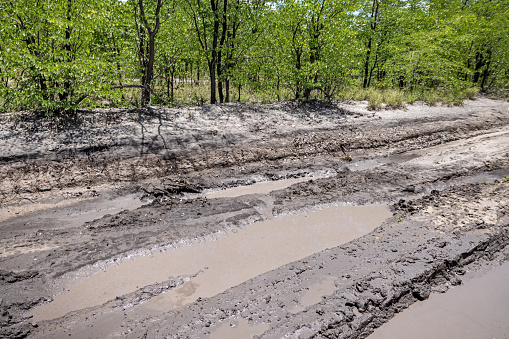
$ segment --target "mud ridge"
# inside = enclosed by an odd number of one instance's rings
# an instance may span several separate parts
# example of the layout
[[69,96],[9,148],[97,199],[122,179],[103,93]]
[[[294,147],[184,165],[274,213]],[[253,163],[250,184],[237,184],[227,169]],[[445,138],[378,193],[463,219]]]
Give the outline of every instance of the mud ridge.
[[[318,337],[331,338],[340,338],[363,339],[369,336],[374,329],[393,318],[395,314],[401,312],[415,302],[426,300],[433,291],[445,292],[444,290],[448,285],[452,286],[461,285],[461,276],[465,270],[472,262],[483,259],[493,259],[494,254],[505,250],[509,242],[509,224],[501,226],[505,230],[479,243],[471,250],[458,254],[454,258],[434,263],[433,267],[408,281],[398,282],[396,291],[384,298],[387,291],[370,290],[378,297],[372,298],[360,299],[354,302],[347,302],[344,306],[355,307],[360,313],[365,313],[360,320],[349,322],[327,324],[327,329],[317,333]],[[369,281],[379,276],[373,276],[356,283],[360,286],[365,285],[369,286]],[[346,336],[342,327],[347,325],[350,333]],[[356,290],[345,292],[354,294],[360,290],[356,286]]]
[[[344,120],[341,114],[328,118],[335,126],[311,128],[307,125],[290,131],[282,130],[268,135],[261,132],[246,131],[234,133],[222,133],[215,129],[198,133],[189,129],[179,129],[172,120],[151,119],[134,121],[127,115],[111,126],[105,127],[103,119],[91,126],[80,126],[75,130],[54,133],[43,128],[34,132],[23,124],[16,126],[20,131],[8,138],[9,147],[5,147],[5,168],[0,168],[2,203],[11,201],[10,197],[13,193],[21,198],[29,194],[84,185],[96,185],[107,182],[132,182],[171,175],[186,175],[196,172],[220,172],[233,166],[244,167],[243,173],[249,173],[248,167],[258,165],[251,171],[258,171],[259,166],[266,166],[268,161],[276,170],[293,169],[303,167],[298,163],[305,157],[334,156],[326,163],[338,162],[348,152],[355,156],[370,156],[365,152],[387,151],[391,154],[418,149],[479,135],[489,130],[507,125],[509,120],[505,115],[491,113],[480,118],[472,114],[461,119],[442,116],[438,119],[401,119],[396,127],[394,121],[374,121],[371,117],[361,121]],[[11,131],[15,126],[8,122],[4,129]],[[112,138],[112,128],[120,136]],[[241,124],[256,123],[248,120]],[[280,111],[269,112],[278,115]],[[274,130],[272,125],[267,132]],[[283,165],[286,160],[291,162]]]

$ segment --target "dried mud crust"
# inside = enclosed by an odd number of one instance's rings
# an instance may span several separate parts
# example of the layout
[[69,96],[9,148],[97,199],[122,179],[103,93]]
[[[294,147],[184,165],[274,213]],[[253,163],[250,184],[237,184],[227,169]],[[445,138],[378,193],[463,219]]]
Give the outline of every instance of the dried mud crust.
[[319,167],[333,166],[346,157],[365,158],[379,154],[387,155],[426,147],[481,134],[508,124],[509,103],[484,99],[468,102],[462,107],[443,107],[409,106],[406,111],[384,111],[376,113],[368,112],[363,105],[345,105],[329,106],[311,105],[297,106],[292,102],[264,105],[233,104],[182,109],[153,109],[148,113],[113,110],[80,113],[72,120],[50,120],[25,114],[14,117],[4,117],[0,129],[0,204],[32,201],[47,191],[117,182],[138,182],[145,179],[197,174],[207,188],[222,185],[213,178],[258,173],[262,171],[294,170],[312,165]]
[[[507,235],[507,183],[465,185],[462,178],[493,170],[509,170],[509,103],[481,99],[456,108],[414,106],[405,111],[366,112],[362,105],[343,107],[295,107],[292,102],[261,106],[232,105],[174,110],[162,109],[140,115],[136,112],[108,111],[82,114],[77,121],[65,122],[23,118],[0,125],[0,146],[4,146],[0,161],[0,211],[7,212],[10,208],[69,202],[77,206],[96,203],[127,194],[143,193],[139,186],[150,188],[169,180],[187,189],[225,187],[253,182],[256,177],[275,179],[321,171],[330,175],[264,195],[253,195],[234,198],[207,199],[202,196],[188,200],[166,194],[143,206],[74,225],[42,218],[50,212],[36,210],[16,216],[0,214],[0,335],[14,338],[28,335],[52,337],[74,322],[89,326],[101,321],[100,315],[113,306],[117,311],[179,285],[190,277],[179,277],[89,310],[82,310],[54,321],[35,324],[23,320],[23,312],[41,303],[51,300],[61,287],[53,285],[59,278],[95,264],[105,265],[139,250],[145,251],[169,243],[204,237],[220,230],[263,220],[270,216],[329,203],[367,204],[372,203],[394,203],[394,218],[373,233],[342,247],[328,250],[251,280],[220,295],[150,319],[132,318],[125,320],[132,336],[163,337],[193,337],[204,335],[217,325],[234,316],[241,316],[252,322],[263,321],[272,325],[263,337],[281,337],[284,327],[290,336],[361,337],[414,300],[425,297],[431,288],[442,290],[449,283],[458,283],[450,271],[478,258],[495,256],[505,252]],[[336,294],[345,286],[351,289],[348,306],[344,297],[332,298],[326,308],[292,314],[285,311],[298,295],[305,292],[306,285],[325,276],[336,277]],[[380,167],[355,170],[357,160],[397,154],[392,161]],[[369,287],[372,281],[392,280],[404,281],[400,287],[386,283],[378,290]],[[401,292],[400,296],[380,303],[380,298]],[[374,295],[366,305],[364,290]],[[361,313],[363,317],[352,316],[354,306]],[[125,330],[112,326],[110,330],[118,334]],[[171,322],[174,317],[193,320]],[[162,323],[159,329],[152,320]]]

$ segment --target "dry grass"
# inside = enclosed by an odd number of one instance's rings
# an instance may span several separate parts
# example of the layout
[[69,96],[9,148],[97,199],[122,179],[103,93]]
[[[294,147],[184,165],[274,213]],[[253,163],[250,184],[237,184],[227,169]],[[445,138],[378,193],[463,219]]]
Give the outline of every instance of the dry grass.
[[467,88],[464,92],[465,97],[471,100],[472,99],[476,96],[477,96],[479,92],[479,88],[475,87],[470,87],[472,88]]
[[[420,100],[431,106],[441,103],[445,105],[461,105],[464,100],[474,98],[479,92],[478,88],[472,87],[461,90],[453,90],[443,89],[431,90],[425,89],[405,90],[397,88],[388,88],[384,89],[372,87],[366,89],[355,86],[345,88],[332,99],[362,101],[367,101],[368,109],[372,110],[389,109],[401,109],[408,105]],[[156,92],[165,100],[161,100],[152,95],[152,103],[165,105],[169,102],[179,105],[202,105],[210,102],[210,84],[208,80],[202,80],[198,82],[182,82],[177,84],[174,89],[174,98],[170,99],[165,86],[156,86]],[[239,101],[244,102],[263,103],[274,102],[280,100],[290,100],[296,98],[293,89],[283,87],[279,90],[263,88],[256,85],[241,87],[239,98],[238,86],[231,84],[230,97],[231,102]],[[120,107],[139,106],[141,99],[141,90],[137,88],[125,88],[114,93],[114,97],[102,98],[89,97],[83,102],[84,106],[89,108],[98,107]],[[326,100],[322,92],[314,90],[310,99]],[[0,97],[0,110],[18,110],[22,107],[5,107]],[[509,91],[501,91],[497,97],[502,97],[501,93],[505,94],[504,98],[509,98]],[[131,79],[131,83],[137,83],[135,79]]]
[[382,100],[385,104],[385,107],[388,108],[395,109],[404,108],[406,100],[405,96],[405,92],[398,90],[393,89],[389,89],[382,92]]
[[378,110],[384,108],[392,108],[390,109],[404,108],[407,101],[405,92],[397,89],[379,89],[371,87],[366,89],[360,88],[351,88],[339,94],[339,99],[345,100],[364,101],[368,101],[368,109],[373,110]]
[[473,99],[479,92],[478,88],[473,87],[462,90],[449,90],[445,89],[435,90],[416,90],[410,91],[398,89],[358,88],[348,88],[338,95],[338,99],[343,100],[368,101],[368,109],[373,110],[378,110],[383,108],[390,109],[399,109],[404,108],[406,104],[411,104],[417,101],[422,101],[431,106],[435,106],[439,103],[450,106],[457,105],[462,105],[463,101],[469,99]]

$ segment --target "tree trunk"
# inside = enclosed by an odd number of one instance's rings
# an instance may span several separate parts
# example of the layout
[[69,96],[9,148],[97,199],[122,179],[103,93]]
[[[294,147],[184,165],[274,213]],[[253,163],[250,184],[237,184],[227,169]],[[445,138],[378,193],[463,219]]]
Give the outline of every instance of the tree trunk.
[[[70,63],[71,59],[71,52],[72,52],[70,40],[72,32],[72,28],[70,25],[72,17],[72,0],[68,0],[67,3],[66,20],[67,18],[67,26],[65,30],[65,43],[63,46],[63,50],[65,51],[65,55],[61,61],[65,63]],[[63,92],[58,94],[60,101],[67,101],[70,95],[71,90],[71,83],[68,77],[71,75],[66,74],[64,77],[64,81],[61,87],[63,87]]]
[[477,85],[480,81],[482,84],[480,85],[481,89],[484,82],[482,78],[484,78],[484,76],[485,70],[488,64],[491,57],[489,49],[488,52],[488,57],[486,57],[482,49],[486,46],[486,44],[481,47],[481,50],[476,51],[475,62],[475,66],[473,78],[473,83]]
[[216,94],[216,80],[215,67],[215,63],[213,60],[209,60],[211,61],[208,61],[209,74],[210,78],[210,100],[211,104],[215,104],[217,103]]
[[363,88],[367,88],[369,86],[368,82],[369,66],[370,57],[372,41],[372,38],[369,38],[367,46],[366,59],[365,57],[364,71]]
[[174,64],[173,66],[172,64],[171,69],[171,86],[170,101],[173,102],[174,100],[174,81],[176,69]]
[[277,96],[277,100],[280,101],[281,101],[280,94],[280,78],[278,73],[277,77],[276,90]]
[[[296,68],[299,72],[301,70],[302,66],[301,60],[302,50],[301,48],[297,48],[295,49],[296,55]],[[300,75],[299,74],[296,83],[295,99],[299,99],[301,96],[302,88],[302,84],[300,78],[299,80]]]
[[142,91],[141,106],[144,107],[150,104],[151,99],[151,95],[153,74],[153,69],[155,57],[155,38],[158,32],[160,25],[160,11],[162,4],[162,0],[158,0],[155,13],[155,17],[156,21],[155,24],[154,29],[151,28],[146,17],[143,4],[143,0],[139,0],[138,5],[140,9],[140,15],[149,36],[148,47],[146,58],[146,63],[142,61],[142,68],[144,63],[145,65],[144,72],[142,78]]
[[217,69],[217,76],[218,80],[217,83],[219,98],[219,102],[222,103],[224,102],[224,98],[223,85],[222,76],[221,57],[221,51],[218,52]]
[[211,104],[217,104],[216,91],[216,76],[217,54],[218,50],[219,28],[220,22],[219,18],[218,7],[218,0],[210,0],[211,8],[214,16],[213,27],[212,45],[211,56],[208,61],[210,80],[210,100]]
[[166,86],[166,97],[169,98],[170,98],[170,78],[169,69],[167,69],[165,70]]
[[371,30],[367,45],[366,57],[364,67],[364,71],[363,88],[369,88],[371,75],[369,69],[370,57],[372,46],[373,40],[373,36],[376,30],[379,10],[379,0],[373,0],[371,14],[372,21],[370,24],[370,28]]
[[196,85],[199,85],[200,79],[200,64],[198,61],[197,66],[197,78]]
[[489,75],[489,68],[491,64],[492,51],[491,49],[487,51],[488,55],[485,67],[483,73],[481,82],[480,87],[481,90],[484,90],[485,85],[487,81],[487,79]]
[[[223,0],[221,21],[222,27],[221,34],[221,38],[219,42],[219,48],[217,56],[217,70],[218,84],[218,88],[220,103],[224,103],[224,95],[223,86],[224,80],[223,75],[223,71],[226,67],[223,66],[222,61],[222,56],[226,40],[227,33],[228,27],[228,19],[227,15],[228,5],[228,0]],[[226,64],[228,61],[226,59]]]
[[[322,31],[324,27],[324,25],[320,23],[320,17],[313,17],[311,20],[310,45],[310,64],[313,64],[319,61],[321,56],[321,48],[319,39]],[[313,83],[313,87],[306,86],[304,90],[304,96],[303,94],[305,100],[309,100],[310,97],[315,85],[318,81],[318,73],[315,73],[312,78],[308,79],[309,81]]]
[[230,100],[229,92],[230,90],[230,80],[227,78],[225,81],[225,102],[229,102]]
[[144,74],[142,86],[143,86],[142,93],[141,102],[141,106],[144,107],[150,104],[151,100],[151,90],[153,74],[153,69],[155,53],[155,35],[151,34],[149,36],[148,60],[145,70],[145,74]]
[[373,72],[377,65],[378,61],[378,48],[375,54],[375,59],[373,65],[370,70],[369,73],[367,84],[367,87],[369,87],[371,82]]

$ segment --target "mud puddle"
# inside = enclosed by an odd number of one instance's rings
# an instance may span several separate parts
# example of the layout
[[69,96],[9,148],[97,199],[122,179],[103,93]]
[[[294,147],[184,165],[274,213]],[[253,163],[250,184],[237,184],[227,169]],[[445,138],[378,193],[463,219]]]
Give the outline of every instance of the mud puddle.
[[367,159],[355,160],[352,162],[345,165],[349,170],[354,171],[362,171],[375,169],[375,168],[394,163],[397,164],[405,162],[413,159],[417,157],[412,151],[407,153],[397,154],[389,156],[382,157],[378,157]]
[[213,329],[209,337],[211,339],[252,339],[255,335],[259,335],[266,331],[270,326],[266,324],[249,324],[248,321],[242,318],[226,321],[220,326],[215,329]]
[[436,338],[467,339],[490,338],[509,338],[509,322],[507,321],[509,313],[509,291],[507,287],[509,280],[509,261],[502,265],[493,269],[485,274],[467,281],[462,286],[454,287],[444,294],[432,295],[428,300],[414,304],[375,331],[368,339],[395,339],[412,338],[419,339]]
[[242,229],[232,229],[218,235],[217,239],[159,249],[159,253],[134,259],[128,259],[78,281],[71,286],[63,286],[63,293],[55,296],[54,300],[31,311],[26,315],[33,315],[33,321],[54,319],[76,310],[98,305],[149,285],[166,282],[172,277],[196,275],[193,279],[174,289],[151,299],[143,305],[144,309],[154,312],[166,311],[194,301],[200,298],[211,297],[258,275],[313,254],[348,242],[372,231],[391,215],[386,205],[372,205],[370,206],[333,206],[305,214],[291,214],[252,224]]
[[217,198],[229,198],[252,194],[268,194],[274,191],[284,189],[294,184],[305,182],[327,177],[327,175],[318,175],[314,176],[308,176],[295,178],[291,178],[272,181],[261,181],[250,185],[234,187],[218,191],[205,192],[205,197],[210,199]]
[[298,301],[298,305],[293,308],[289,310],[289,312],[295,314],[303,311],[306,307],[314,305],[320,302],[323,297],[331,295],[335,291],[336,287],[335,282],[338,278],[333,276],[327,276],[321,281],[317,283],[310,286],[307,291],[302,294]]
[[[324,171],[313,173],[309,173],[307,176],[295,178],[290,178],[272,181],[268,180],[260,181],[254,183],[250,185],[244,185],[218,190],[207,191],[198,196],[204,196],[210,199],[217,198],[229,198],[252,194],[268,194],[274,191],[285,189],[295,184],[305,182],[326,178],[335,175],[337,172],[333,170]],[[360,171],[369,170],[392,163],[402,163],[413,159],[417,156],[412,153],[407,154],[398,154],[389,156],[367,159],[355,160],[350,163],[346,163],[344,166],[352,171]],[[198,195],[192,194],[188,197],[194,197]]]

